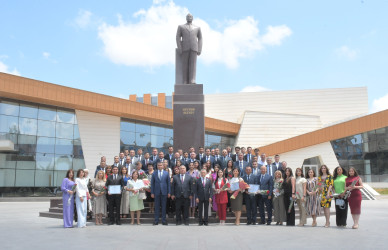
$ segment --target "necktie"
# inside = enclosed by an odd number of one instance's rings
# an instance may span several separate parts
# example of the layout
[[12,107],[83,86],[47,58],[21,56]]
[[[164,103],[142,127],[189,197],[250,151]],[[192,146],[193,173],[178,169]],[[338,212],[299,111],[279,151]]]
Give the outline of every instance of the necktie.
[[261,183],[263,181],[264,175],[261,175]]
[[242,169],[242,161],[240,161],[240,169]]
[[117,178],[116,174],[115,176],[114,174],[114,180],[118,179]]
[[161,170],[160,172],[159,170],[159,178],[161,181],[162,174]]
[[205,187],[205,180],[206,179],[202,178],[203,187]]
[[181,176],[181,181],[182,185],[184,181],[184,178],[182,174]]
[[248,162],[250,162],[250,154],[248,154],[247,159]]
[[250,174],[249,176],[248,174],[247,181],[249,183]]

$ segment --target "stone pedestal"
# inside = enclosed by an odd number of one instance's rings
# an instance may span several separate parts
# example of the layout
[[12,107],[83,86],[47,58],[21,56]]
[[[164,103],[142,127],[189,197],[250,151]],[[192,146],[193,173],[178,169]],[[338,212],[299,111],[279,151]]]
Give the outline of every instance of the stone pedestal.
[[173,105],[173,122],[174,144],[174,150],[182,149],[184,151],[188,151],[192,145],[197,151],[199,146],[204,146],[205,140],[204,111],[204,105],[203,84],[176,84],[174,88]]

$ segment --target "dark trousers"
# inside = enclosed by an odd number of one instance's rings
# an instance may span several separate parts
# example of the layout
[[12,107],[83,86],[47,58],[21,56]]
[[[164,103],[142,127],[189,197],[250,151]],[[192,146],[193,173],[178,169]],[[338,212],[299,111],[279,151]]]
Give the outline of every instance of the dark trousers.
[[195,51],[190,50],[188,51],[184,51],[182,54],[182,60],[183,80],[183,84],[188,84],[195,83],[196,81],[196,68],[197,52]]
[[245,193],[244,195],[245,205],[246,203],[247,218],[247,222],[252,223],[252,222],[256,222],[257,216],[257,196],[255,195],[250,195]]
[[114,223],[115,221],[117,222],[115,223],[120,222],[120,214],[121,198],[121,194],[113,194],[108,196],[109,198],[109,212],[110,222]]
[[154,213],[155,218],[155,222],[157,222],[159,221],[160,213],[160,207],[162,207],[162,222],[166,222],[166,211],[167,195],[163,195],[159,194],[160,195],[155,195],[155,200],[154,198],[155,206],[155,215]]
[[[198,204],[198,211],[199,223],[209,222],[208,221],[208,216],[209,204],[209,200],[200,200]],[[204,219],[202,216],[204,210]]]
[[265,218],[264,205],[265,205],[267,213],[267,223],[271,223],[272,219],[272,200],[268,199],[268,196],[263,196],[259,197],[259,208],[261,220],[261,223],[263,223],[265,222]]
[[[347,222],[348,205],[348,200],[344,200],[345,202],[343,208],[345,209],[341,209],[340,206],[336,205],[335,204],[336,216],[336,225],[339,226],[345,226],[347,225],[346,220]],[[337,200],[336,198],[335,200]]]
[[285,193],[284,196],[284,202],[286,213],[286,219],[287,217],[286,225],[289,226],[295,226],[295,206],[293,205],[291,210],[289,214],[288,212],[289,206],[291,202],[292,193]]
[[183,213],[183,219],[185,223],[190,221],[188,219],[188,215],[190,204],[190,200],[191,199],[182,197],[180,198],[176,198],[175,204],[176,206],[176,221],[177,223],[182,222],[182,216],[181,216]]

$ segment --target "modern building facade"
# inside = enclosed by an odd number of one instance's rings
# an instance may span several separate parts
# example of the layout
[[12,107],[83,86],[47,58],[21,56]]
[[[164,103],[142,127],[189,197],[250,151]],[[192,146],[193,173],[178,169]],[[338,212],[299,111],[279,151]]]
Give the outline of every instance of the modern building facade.
[[[49,195],[59,186],[67,170],[72,169],[88,168],[93,171],[98,164],[101,156],[107,156],[107,164],[112,164],[114,156],[124,149],[133,149],[142,148],[146,152],[156,148],[165,151],[173,142],[172,97],[161,92],[156,96],[146,94],[142,96],[131,95],[128,100],[71,88],[2,73],[0,73],[0,196],[10,196]],[[270,156],[277,154],[292,167],[316,168],[323,163],[333,169],[339,164],[345,167],[355,166],[367,182],[386,182],[388,169],[388,110],[368,115],[367,88],[346,88],[317,90],[285,91],[205,95],[205,147],[251,146]]]

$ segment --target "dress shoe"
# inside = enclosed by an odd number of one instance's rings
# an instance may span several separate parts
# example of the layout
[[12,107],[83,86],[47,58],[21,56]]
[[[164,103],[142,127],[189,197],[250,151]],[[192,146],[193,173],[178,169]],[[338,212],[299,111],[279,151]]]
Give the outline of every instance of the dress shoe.
[[256,222],[252,222],[252,225],[256,225]]
[[158,222],[154,222],[153,225],[158,225]]
[[117,220],[116,225],[121,225],[121,223],[122,222],[118,221]]
[[263,222],[258,223],[261,225],[265,225],[265,223]]
[[271,222],[267,222],[266,225],[271,225]]
[[189,226],[189,222],[187,222],[183,223],[187,226]]
[[204,224],[201,222],[200,221],[198,225],[201,226]]
[[251,222],[249,221],[245,224],[250,225],[251,225]]
[[115,223],[113,222],[109,222],[108,225],[113,225]]
[[168,224],[166,221],[161,223],[163,224],[161,225],[163,225],[167,226]]
[[204,222],[204,225],[207,226],[208,226],[208,222]]

